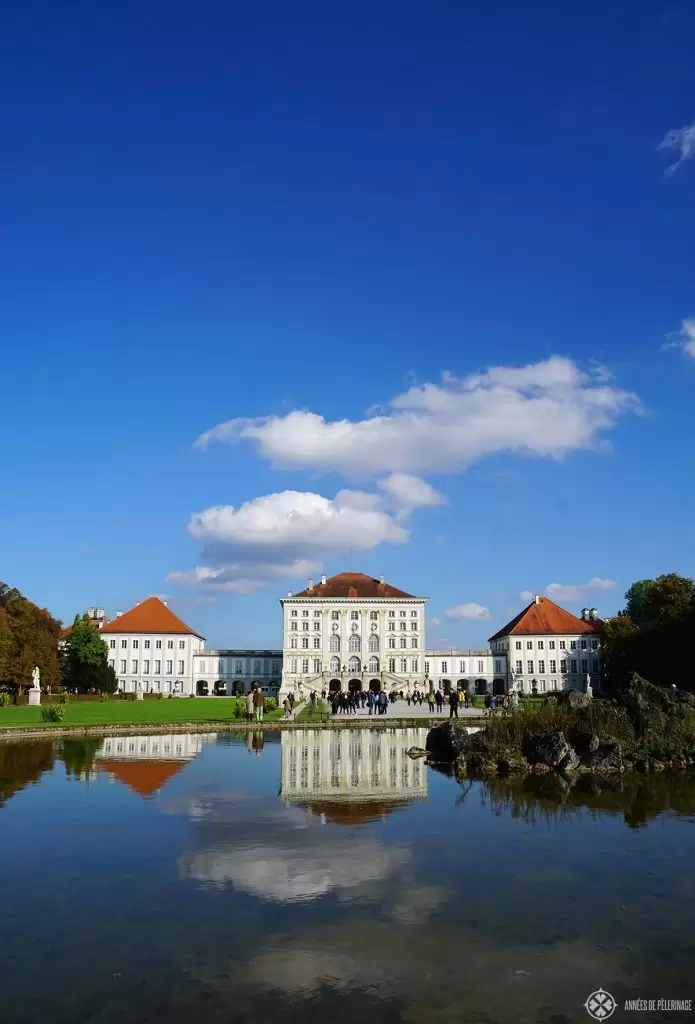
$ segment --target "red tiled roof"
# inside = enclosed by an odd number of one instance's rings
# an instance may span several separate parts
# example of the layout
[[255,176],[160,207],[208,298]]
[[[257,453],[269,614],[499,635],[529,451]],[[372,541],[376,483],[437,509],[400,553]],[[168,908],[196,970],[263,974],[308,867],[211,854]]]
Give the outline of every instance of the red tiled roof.
[[591,634],[599,632],[603,626],[603,621],[599,619],[588,621],[579,618],[556,604],[545,596],[530,604],[518,615],[488,639],[491,642],[511,634],[517,635],[552,634]]
[[335,802],[327,800],[305,801],[298,801],[294,805],[304,809],[312,815],[322,815],[333,824],[350,826],[366,824],[386,816],[394,811],[409,806],[412,801],[405,799],[399,800],[375,802],[368,801],[360,802]]
[[294,595],[296,597],[336,598],[341,597],[379,598],[387,597],[408,598],[415,596],[361,573],[348,573],[338,574],[327,579],[325,584],[315,583],[312,590],[306,589]]
[[139,760],[106,760],[96,759],[95,766],[100,769],[107,771],[132,791],[143,797],[149,797],[160,790],[164,785],[188,763],[187,761]]
[[179,618],[157,597],[150,597],[115,619],[103,626],[101,633],[147,633],[188,634],[204,639]]

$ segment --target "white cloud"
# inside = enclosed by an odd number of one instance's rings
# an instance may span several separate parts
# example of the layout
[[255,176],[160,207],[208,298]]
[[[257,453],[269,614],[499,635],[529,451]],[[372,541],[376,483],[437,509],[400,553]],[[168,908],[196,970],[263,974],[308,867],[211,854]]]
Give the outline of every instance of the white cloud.
[[533,601],[535,596],[534,593],[528,590],[525,590],[520,593],[521,600],[527,603]]
[[457,605],[451,608],[445,609],[444,614],[448,619],[457,620],[487,620],[492,618],[491,614],[488,608],[472,601],[467,603]]
[[385,491],[397,510],[408,512],[415,508],[441,505],[446,503],[446,499],[428,483],[415,475],[401,472],[396,472],[378,482],[378,486]]
[[686,355],[695,358],[695,319],[684,319],[682,323],[680,334],[682,341],[681,347]]
[[250,440],[274,466],[369,475],[392,473],[387,489],[406,490],[402,481],[393,483],[393,475],[423,472],[458,472],[487,455],[505,452],[560,457],[576,449],[597,448],[603,431],[612,428],[619,416],[640,406],[636,397],[607,383],[604,369],[582,372],[570,358],[553,357],[545,361],[518,368],[497,367],[461,378],[446,373],[440,384],[417,385],[391,400],[386,413],[355,421],[328,421],[315,413],[303,410],[256,419],[236,418],[203,432],[195,443],[201,447],[213,441]]
[[433,627],[437,627],[441,625],[441,620],[438,618],[432,618],[430,621],[430,625]]
[[192,570],[171,572],[166,581],[211,591],[248,593],[269,582],[284,577],[305,577],[320,570],[323,558],[348,550],[365,551],[383,543],[405,543],[409,537],[408,531],[384,507],[382,496],[359,491],[341,490],[333,500],[311,492],[285,491],[256,498],[236,508],[230,505],[212,507],[193,515],[188,527],[189,533],[203,542],[203,563]]
[[679,152],[678,160],[667,168],[664,173],[667,177],[673,175],[680,165],[695,156],[695,122],[680,128],[669,131],[657,146],[658,150],[674,150]]
[[615,580],[594,577],[586,583],[571,585],[552,583],[545,588],[545,594],[553,600],[558,601],[574,602],[584,600],[591,594],[616,588]]

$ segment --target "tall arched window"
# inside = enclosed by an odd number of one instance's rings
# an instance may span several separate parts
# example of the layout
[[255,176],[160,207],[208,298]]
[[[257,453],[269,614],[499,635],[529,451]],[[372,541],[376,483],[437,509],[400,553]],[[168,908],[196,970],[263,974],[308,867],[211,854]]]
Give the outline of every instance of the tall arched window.
[[348,648],[350,652],[359,652],[361,648],[360,638],[359,635],[354,634],[349,637]]
[[360,673],[360,659],[356,657],[350,658],[348,663],[349,671],[353,673]]
[[377,634],[370,634],[368,641],[368,648],[370,652],[379,652],[379,638]]
[[333,634],[330,638],[329,644],[329,648],[331,652],[336,652],[340,651],[340,636]]
[[379,659],[376,657],[371,657],[369,660],[369,671],[376,674],[379,670]]
[[337,656],[330,659],[330,672],[335,675],[340,672],[340,660]]

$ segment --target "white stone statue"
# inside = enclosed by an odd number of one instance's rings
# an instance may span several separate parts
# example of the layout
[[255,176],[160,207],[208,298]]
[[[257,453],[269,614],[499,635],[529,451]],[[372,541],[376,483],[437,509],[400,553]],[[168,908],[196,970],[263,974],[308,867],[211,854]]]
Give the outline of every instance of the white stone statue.
[[587,673],[586,678],[585,691],[588,697],[592,697],[593,693],[592,691],[591,678],[589,673]]
[[41,701],[40,676],[40,670],[37,665],[32,672],[32,686],[28,693],[29,705],[40,705]]

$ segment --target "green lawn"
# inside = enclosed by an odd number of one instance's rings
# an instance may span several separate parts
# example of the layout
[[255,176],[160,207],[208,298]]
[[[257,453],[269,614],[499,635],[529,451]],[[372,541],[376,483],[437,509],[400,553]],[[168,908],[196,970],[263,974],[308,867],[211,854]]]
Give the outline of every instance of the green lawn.
[[[75,726],[96,726],[152,724],[235,721],[233,710],[236,705],[235,698],[201,698],[189,699],[184,697],[170,700],[126,701],[117,700],[106,703],[75,703],[66,705],[66,713],[62,723],[42,723],[39,706],[12,706],[0,708],[0,729],[36,727],[45,728],[57,728]],[[281,716],[281,712],[270,712],[264,717],[271,722]]]
[[320,720],[322,714],[327,714],[329,709],[326,703],[318,698],[315,712],[313,716],[310,702],[308,702],[302,710],[296,717],[296,721],[301,722],[310,722],[314,720]]

